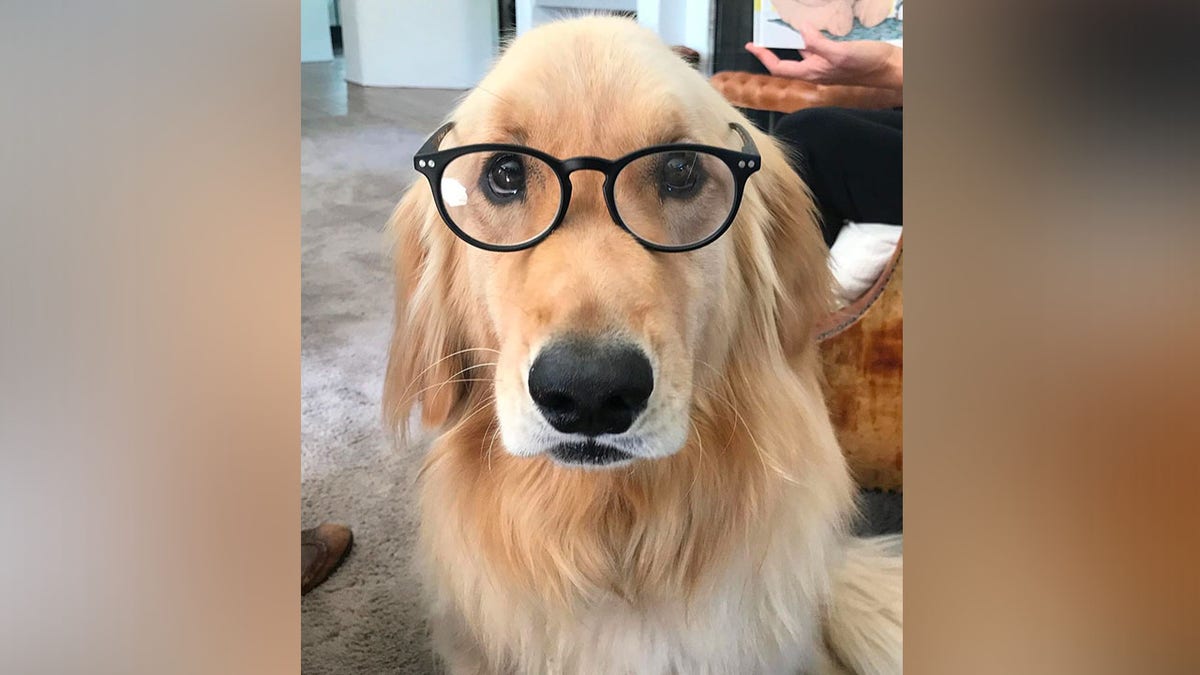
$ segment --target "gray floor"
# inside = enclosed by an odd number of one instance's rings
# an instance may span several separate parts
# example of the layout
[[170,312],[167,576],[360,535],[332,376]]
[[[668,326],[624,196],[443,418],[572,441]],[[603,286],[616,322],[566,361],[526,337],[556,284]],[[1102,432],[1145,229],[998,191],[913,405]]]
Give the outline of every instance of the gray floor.
[[302,599],[302,667],[305,673],[428,673],[433,670],[417,588],[410,572],[411,541],[416,526],[411,492],[420,449],[393,450],[381,433],[379,400],[391,319],[390,263],[382,228],[403,190],[415,177],[410,156],[453,106],[461,91],[364,88],[344,83],[341,59],[330,63],[302,64],[302,133],[301,137],[302,237],[302,525],[308,527],[326,520],[350,524],[355,534],[354,549],[345,563],[327,582]]

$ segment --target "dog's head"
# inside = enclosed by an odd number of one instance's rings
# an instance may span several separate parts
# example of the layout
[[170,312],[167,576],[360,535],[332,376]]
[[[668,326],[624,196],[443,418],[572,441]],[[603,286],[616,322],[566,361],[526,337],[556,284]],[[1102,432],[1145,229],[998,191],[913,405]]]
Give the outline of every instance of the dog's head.
[[[437,426],[479,415],[494,416],[502,449],[518,457],[545,454],[561,464],[612,467],[675,454],[687,443],[696,400],[717,390],[732,355],[771,360],[786,369],[786,355],[806,350],[828,286],[824,272],[823,247],[811,216],[811,201],[783,155],[767,136],[751,131],[762,156],[762,171],[750,176],[731,228],[712,243],[689,252],[665,252],[647,247],[615,222],[605,199],[602,173],[583,169],[570,174],[570,201],[558,227],[536,245],[519,251],[495,252],[472,246],[453,233],[435,207],[430,184],[419,180],[406,194],[391,221],[397,236],[397,322],[384,398],[390,425],[402,429],[409,409],[419,401],[426,425]],[[628,20],[593,18],[544,25],[514,42],[492,71],[451,116],[454,126],[439,148],[491,143],[529,146],[556,158],[595,157],[612,160],[660,143],[691,143],[737,150],[743,144],[729,123],[752,126],[703,79],[650,32]],[[454,183],[456,192],[483,185],[485,167]],[[640,217],[648,223],[661,204],[650,199]],[[515,185],[502,165],[499,189]],[[509,228],[540,227],[543,223],[503,222]],[[548,217],[527,209],[524,219]]]

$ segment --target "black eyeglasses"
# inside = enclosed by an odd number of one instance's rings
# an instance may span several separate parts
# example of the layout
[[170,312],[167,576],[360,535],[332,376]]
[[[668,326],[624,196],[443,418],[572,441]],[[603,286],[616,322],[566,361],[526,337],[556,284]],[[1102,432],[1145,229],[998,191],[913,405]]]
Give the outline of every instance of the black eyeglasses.
[[761,158],[753,141],[742,125],[729,123],[744,143],[741,151],[696,144],[670,144],[647,147],[615,160],[587,156],[561,160],[533,148],[504,144],[477,144],[441,150],[437,147],[454,125],[450,122],[436,131],[414,156],[415,169],[428,179],[438,211],[449,228],[464,241],[484,250],[502,252],[525,250],[544,240],[562,221],[571,199],[570,173],[586,169],[604,173],[603,191],[611,218],[645,247],[656,251],[679,252],[696,250],[719,238],[735,219],[747,178],[761,167]]

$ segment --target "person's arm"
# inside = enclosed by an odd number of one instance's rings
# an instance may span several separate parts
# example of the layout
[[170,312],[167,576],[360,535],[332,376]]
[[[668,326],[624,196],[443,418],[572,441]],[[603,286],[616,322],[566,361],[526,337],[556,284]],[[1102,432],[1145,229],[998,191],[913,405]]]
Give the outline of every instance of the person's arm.
[[799,29],[805,41],[805,47],[801,52],[804,56],[803,60],[782,60],[765,47],[748,42],[746,49],[757,57],[772,75],[797,79],[819,84],[832,84],[868,86],[903,92],[903,49],[887,43],[875,41],[834,41],[808,26],[802,25]]

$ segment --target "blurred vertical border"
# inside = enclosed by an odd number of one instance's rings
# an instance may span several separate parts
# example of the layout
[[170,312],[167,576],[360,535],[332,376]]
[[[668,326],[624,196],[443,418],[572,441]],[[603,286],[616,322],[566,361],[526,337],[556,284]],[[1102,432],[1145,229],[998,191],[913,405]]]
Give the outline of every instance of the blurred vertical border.
[[906,665],[911,673],[1200,673],[1200,586],[1195,579],[1200,543],[1195,485],[1200,477],[1200,365],[1195,345],[1200,344],[1200,183],[1197,7],[1196,3],[1034,2],[971,3],[931,0],[906,5],[905,286]]
[[286,673],[299,671],[298,531],[299,527],[299,6],[287,1],[144,2],[79,0],[4,3],[0,53],[0,123],[0,298],[0,523],[5,549],[0,558],[0,673]]

